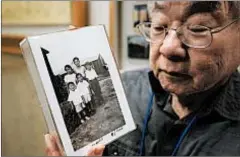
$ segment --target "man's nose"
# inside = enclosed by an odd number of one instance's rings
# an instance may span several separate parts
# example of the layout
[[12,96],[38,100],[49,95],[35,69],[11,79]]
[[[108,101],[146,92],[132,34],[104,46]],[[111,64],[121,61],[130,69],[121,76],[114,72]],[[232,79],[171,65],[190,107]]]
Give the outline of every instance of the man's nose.
[[183,46],[184,46],[180,39],[179,39],[175,30],[174,29],[170,29],[172,30],[169,30],[159,50],[161,54],[165,56],[167,58],[174,61],[178,61],[182,60],[186,58],[186,51]]

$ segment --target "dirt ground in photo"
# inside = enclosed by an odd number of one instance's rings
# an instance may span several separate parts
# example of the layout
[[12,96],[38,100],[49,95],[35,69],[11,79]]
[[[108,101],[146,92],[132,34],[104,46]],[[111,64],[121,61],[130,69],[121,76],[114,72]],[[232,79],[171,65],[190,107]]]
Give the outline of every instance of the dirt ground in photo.
[[88,120],[83,124],[78,127],[77,128],[70,136],[74,149],[75,150],[77,150],[82,147],[98,139],[103,136],[120,127],[125,124],[125,123],[117,98],[112,82],[110,78],[111,77],[109,77],[101,79],[100,84],[102,92],[102,94],[105,102],[106,103],[96,107],[96,114],[90,117],[90,120]]

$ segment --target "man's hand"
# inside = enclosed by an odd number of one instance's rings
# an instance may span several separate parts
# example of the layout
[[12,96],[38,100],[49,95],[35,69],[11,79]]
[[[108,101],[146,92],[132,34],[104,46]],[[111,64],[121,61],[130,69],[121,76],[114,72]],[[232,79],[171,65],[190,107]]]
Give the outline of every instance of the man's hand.
[[[59,139],[57,135],[50,134],[46,134],[45,137],[46,150],[46,154],[49,156],[63,156],[64,154],[63,150],[61,147],[60,149],[58,144],[57,144],[59,141]],[[85,155],[90,156],[102,156],[105,146],[104,145],[100,145],[95,147],[94,147],[89,150],[89,152]],[[79,154],[79,156],[84,156],[80,154]]]
[[46,147],[45,151],[48,156],[63,156],[64,154],[62,149],[58,147],[60,146],[57,144],[59,139],[57,135],[50,134],[46,134],[45,137],[45,141]]
[[104,152],[105,146],[103,145],[98,145],[98,146],[91,148],[87,154],[87,156],[102,156],[103,154],[103,150]]

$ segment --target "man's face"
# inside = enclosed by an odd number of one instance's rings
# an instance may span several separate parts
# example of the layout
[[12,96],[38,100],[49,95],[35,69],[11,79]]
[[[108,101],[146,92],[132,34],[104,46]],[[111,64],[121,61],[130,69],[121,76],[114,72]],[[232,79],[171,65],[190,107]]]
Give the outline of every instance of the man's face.
[[75,58],[74,63],[78,68],[80,65],[80,61],[77,59],[76,60]]
[[[235,71],[240,63],[240,40],[239,23],[235,23],[220,32],[213,34],[213,40],[210,46],[204,49],[189,48],[180,41],[176,34],[176,31],[170,30],[167,34],[162,44],[155,44],[151,43],[150,54],[150,65],[156,76],[165,90],[178,95],[186,95],[206,90],[222,82],[227,79],[229,75]],[[166,26],[168,28],[177,28],[183,24],[203,25],[211,28],[215,28],[223,25],[233,20],[229,17],[227,17],[228,9],[226,2],[219,2],[222,4],[219,9],[213,12],[208,12],[202,7],[196,8],[197,3],[195,6],[195,10],[190,10],[194,8],[189,7],[192,2],[161,2],[156,6],[161,6],[152,13],[152,22]]]

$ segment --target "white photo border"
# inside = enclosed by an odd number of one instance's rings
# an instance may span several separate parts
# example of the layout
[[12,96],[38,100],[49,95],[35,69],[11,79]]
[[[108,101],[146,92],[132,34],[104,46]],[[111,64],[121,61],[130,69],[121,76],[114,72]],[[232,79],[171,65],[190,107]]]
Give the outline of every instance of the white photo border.
[[[136,127],[127,101],[123,87],[116,64],[113,57],[108,41],[104,27],[105,26],[91,26],[86,29],[83,28],[75,30],[71,30],[71,32],[75,32],[75,35],[72,37],[77,37],[76,35],[80,36],[82,31],[88,31],[93,33],[95,32],[96,37],[101,37],[102,40],[99,40],[99,45],[106,45],[100,50],[101,54],[106,62],[109,66],[109,71],[112,82],[114,87],[125,122],[125,125],[113,131],[99,139],[94,141],[86,146],[74,152],[73,146],[68,133],[62,114],[61,110],[58,103],[48,71],[40,48],[43,41],[44,42],[48,42],[47,38],[56,36],[56,38],[62,35],[66,35],[70,31],[54,33],[46,35],[31,37],[28,38],[35,62],[37,66],[37,69],[41,79],[46,96],[50,107],[52,112],[53,118],[55,123],[61,140],[66,154],[70,156],[81,155],[86,155],[90,147],[99,144],[107,144],[124,135],[129,132],[134,130]],[[81,46],[78,47],[81,49]],[[114,136],[113,138],[112,133]]]

